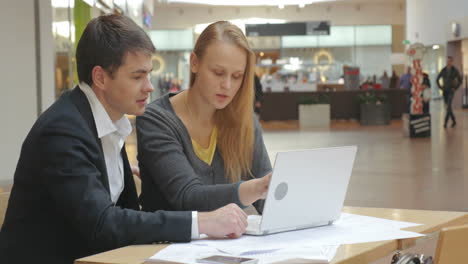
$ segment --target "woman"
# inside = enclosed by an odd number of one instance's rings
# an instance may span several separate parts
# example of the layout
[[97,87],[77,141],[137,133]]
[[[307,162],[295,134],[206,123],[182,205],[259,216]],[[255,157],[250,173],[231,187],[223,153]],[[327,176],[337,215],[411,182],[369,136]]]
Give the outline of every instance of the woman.
[[430,106],[430,102],[432,94],[430,81],[429,76],[427,73],[423,72],[423,79],[422,83],[423,91],[421,97],[422,95],[423,103],[423,113],[425,114],[429,114]]
[[138,157],[142,182],[142,193],[140,198],[143,209],[147,211],[164,210],[194,210],[203,211],[212,210],[233,202],[243,208],[255,202],[255,206],[260,213],[263,207],[262,201],[265,197],[270,179],[271,165],[263,141],[261,128],[253,113],[255,55],[249,47],[246,39],[240,29],[228,22],[221,21],[212,24],[203,31],[196,43],[190,58],[190,89],[176,94],[168,94],[149,104],[144,115],[137,118]]

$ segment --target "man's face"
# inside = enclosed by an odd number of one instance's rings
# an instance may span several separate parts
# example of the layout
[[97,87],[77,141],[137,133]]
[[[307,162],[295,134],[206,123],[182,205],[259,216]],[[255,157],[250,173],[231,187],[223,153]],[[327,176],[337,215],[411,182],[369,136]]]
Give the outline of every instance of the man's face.
[[447,67],[452,67],[453,65],[453,59],[451,58],[447,58]]
[[154,89],[150,81],[149,77],[152,70],[152,63],[151,56],[143,52],[128,52],[123,59],[123,64],[114,72],[112,78],[106,71],[105,76],[106,74],[104,85],[105,89],[103,89],[106,108],[113,121],[120,119],[125,114],[136,115],[140,115],[144,113],[147,100],[150,94]]

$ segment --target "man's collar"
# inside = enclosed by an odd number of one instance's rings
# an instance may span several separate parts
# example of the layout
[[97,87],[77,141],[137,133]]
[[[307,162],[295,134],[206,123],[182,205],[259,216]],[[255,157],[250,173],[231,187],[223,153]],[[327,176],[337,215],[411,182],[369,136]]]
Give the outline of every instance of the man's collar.
[[102,104],[97,97],[95,93],[89,85],[83,82],[79,84],[79,87],[83,92],[86,96],[90,104],[96,127],[98,136],[100,138],[117,131],[121,136],[125,138],[131,133],[132,129],[131,125],[128,119],[125,115],[114,123]]

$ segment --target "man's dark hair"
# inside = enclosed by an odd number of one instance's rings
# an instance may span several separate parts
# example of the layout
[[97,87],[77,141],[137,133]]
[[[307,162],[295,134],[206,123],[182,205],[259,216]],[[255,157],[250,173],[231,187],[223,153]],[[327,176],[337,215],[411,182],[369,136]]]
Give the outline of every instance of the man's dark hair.
[[453,60],[453,57],[451,56],[447,56],[447,59]]
[[114,72],[124,63],[123,59],[127,52],[136,52],[140,51],[150,55],[155,52],[155,48],[151,40],[141,27],[140,27],[129,18],[122,15],[104,15],[91,20],[86,27],[77,45],[76,56],[77,69],[79,81],[92,85],[92,69],[96,66],[100,66],[106,70],[112,77]]

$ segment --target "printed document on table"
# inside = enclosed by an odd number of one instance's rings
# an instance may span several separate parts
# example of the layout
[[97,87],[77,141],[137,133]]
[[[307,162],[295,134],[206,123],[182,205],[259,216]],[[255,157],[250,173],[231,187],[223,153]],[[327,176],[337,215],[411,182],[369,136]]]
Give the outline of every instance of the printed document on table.
[[321,245],[336,245],[360,243],[409,238],[423,236],[418,233],[400,230],[402,228],[420,225],[415,223],[402,222],[364,216],[343,213],[340,218],[333,225],[312,228],[269,235],[265,236],[249,236],[245,235],[237,239],[205,239],[193,241],[194,244],[212,247],[233,254],[238,255],[243,253],[252,249],[284,249],[304,246]]
[[219,255],[240,256],[256,258],[263,264],[278,262],[285,260],[305,260],[309,263],[328,263],[335,256],[337,248],[342,244],[350,244],[418,237],[423,235],[414,232],[404,231],[399,229],[421,225],[416,223],[403,222],[365,216],[343,213],[340,218],[332,225],[263,236],[243,236],[237,239],[202,239],[183,244],[173,244],[154,255],[151,259],[155,259],[185,263],[196,263],[197,259],[213,255]]
[[[332,260],[336,253],[338,246],[321,246],[315,245],[317,246],[272,250],[252,250],[236,256],[243,257],[254,258],[259,260],[258,264],[266,264],[284,261],[287,260],[297,260],[309,263],[328,263]],[[190,243],[184,243],[182,244],[174,244],[167,247],[150,258],[150,260],[167,261],[193,264],[197,263],[197,259],[217,255],[233,256],[234,255],[206,246],[197,245]]]

